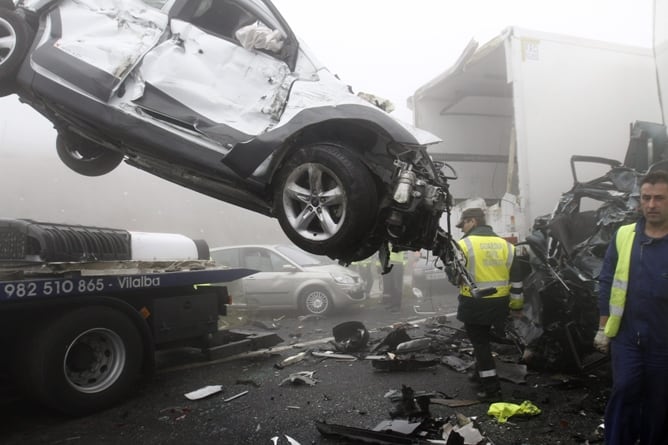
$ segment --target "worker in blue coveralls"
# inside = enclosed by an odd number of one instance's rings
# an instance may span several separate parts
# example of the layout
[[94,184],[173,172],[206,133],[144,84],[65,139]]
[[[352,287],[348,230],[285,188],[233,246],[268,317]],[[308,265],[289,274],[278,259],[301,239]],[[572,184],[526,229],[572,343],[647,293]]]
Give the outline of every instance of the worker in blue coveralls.
[[668,172],[658,170],[647,174],[640,182],[640,208],[643,214],[636,223],[620,226],[607,250],[599,277],[599,304],[600,316],[599,329],[594,341],[595,347],[604,353],[610,349],[613,385],[605,413],[605,445],[633,445],[639,440],[640,445],[668,444]]
[[519,317],[523,306],[522,268],[515,255],[515,246],[497,235],[487,223],[484,211],[479,208],[470,208],[463,211],[460,220],[456,226],[465,233],[464,237],[458,242],[466,259],[466,267],[479,289],[490,288],[495,292],[484,297],[473,295],[471,288],[462,282],[452,284],[458,284],[460,288],[458,299],[457,319],[464,323],[465,329],[473,347],[476,361],[476,372],[471,378],[480,386],[477,396],[480,401],[502,401],[501,389],[491,348],[492,330],[504,325],[509,313]]

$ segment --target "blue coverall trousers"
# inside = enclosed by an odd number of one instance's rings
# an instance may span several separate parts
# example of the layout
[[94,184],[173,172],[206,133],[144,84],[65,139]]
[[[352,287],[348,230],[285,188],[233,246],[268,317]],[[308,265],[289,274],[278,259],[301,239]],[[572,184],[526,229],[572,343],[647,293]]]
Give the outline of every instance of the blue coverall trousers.
[[605,445],[634,445],[639,438],[639,445],[668,445],[668,349],[651,344],[651,340],[644,339],[640,336],[625,335],[621,333],[610,342],[613,379],[612,391],[605,411]]

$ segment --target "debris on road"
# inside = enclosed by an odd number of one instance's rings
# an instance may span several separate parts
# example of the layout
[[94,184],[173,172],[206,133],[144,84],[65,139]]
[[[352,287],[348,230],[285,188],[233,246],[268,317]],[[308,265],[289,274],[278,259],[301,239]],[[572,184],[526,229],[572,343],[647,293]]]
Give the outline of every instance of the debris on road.
[[[301,445],[298,441],[287,435],[284,435],[285,439],[287,440],[289,445]],[[279,445],[283,442],[280,442],[280,438],[279,436],[275,436],[271,438],[273,445]]]
[[341,323],[333,327],[334,345],[339,352],[358,352],[365,349],[369,340],[369,333],[364,324],[358,321],[346,321],[348,322]]
[[185,394],[185,397],[191,400],[197,400],[205,398],[211,395],[222,391],[222,385],[209,385],[194,391]]
[[373,368],[383,371],[415,371],[435,366],[439,364],[439,359],[421,359],[412,357],[410,358],[400,358],[395,355],[388,354],[386,358],[379,359],[375,359],[371,361]]
[[275,364],[274,367],[278,369],[282,369],[287,366],[289,366],[299,362],[305,359],[307,355],[307,351],[303,351],[295,355],[286,358],[280,362]]
[[287,383],[298,384],[305,384],[309,386],[314,386],[319,381],[313,377],[316,371],[302,371],[290,374],[287,378],[283,379],[279,384],[280,387]]
[[325,352],[317,351],[312,351],[310,355],[321,358],[331,358],[341,360],[355,361],[359,359],[352,355],[335,353],[331,351],[323,351]]
[[403,342],[397,345],[396,350],[396,354],[404,354],[422,351],[429,348],[431,344],[431,340],[428,338],[420,338],[416,339]]
[[226,403],[241,397],[246,395],[250,392],[247,390],[232,396],[223,400],[224,403]]
[[384,395],[396,404],[390,415],[391,419],[383,420],[371,429],[365,429],[343,425],[331,424],[325,421],[316,421],[316,427],[322,436],[331,436],[348,439],[356,443],[381,444],[430,444],[439,443],[447,445],[458,444],[468,444],[475,445],[482,442],[485,438],[474,425],[471,419],[460,414],[456,414],[447,418],[432,417],[428,407],[436,393],[417,392],[404,384],[401,391],[392,391]]

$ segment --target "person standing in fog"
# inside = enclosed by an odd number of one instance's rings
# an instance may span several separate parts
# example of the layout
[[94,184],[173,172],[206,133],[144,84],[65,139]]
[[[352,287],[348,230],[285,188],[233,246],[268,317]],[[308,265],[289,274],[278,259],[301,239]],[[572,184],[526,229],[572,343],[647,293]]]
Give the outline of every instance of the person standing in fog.
[[471,288],[464,283],[458,283],[460,287],[458,302],[457,319],[463,322],[468,336],[473,346],[476,363],[476,372],[471,378],[481,386],[477,396],[482,401],[501,401],[501,389],[491,349],[492,329],[504,325],[510,310],[519,315],[523,307],[522,269],[518,261],[515,261],[515,246],[499,236],[486,223],[484,211],[479,208],[469,208],[464,211],[456,227],[461,228],[466,235],[458,242],[466,259],[466,267],[476,285],[480,288],[495,288],[495,292],[485,297],[474,296]]
[[404,281],[405,266],[406,262],[404,252],[391,252],[389,259],[390,264],[392,267],[390,271],[382,275],[383,283],[383,299],[387,307],[391,311],[400,311],[402,302]]
[[619,227],[607,250],[599,277],[599,329],[594,341],[595,347],[604,353],[610,351],[613,383],[605,413],[605,445],[634,445],[653,445],[668,444],[668,330],[666,326],[668,319],[668,172],[657,170],[648,174],[641,180],[640,195],[640,207],[642,215],[637,222]]

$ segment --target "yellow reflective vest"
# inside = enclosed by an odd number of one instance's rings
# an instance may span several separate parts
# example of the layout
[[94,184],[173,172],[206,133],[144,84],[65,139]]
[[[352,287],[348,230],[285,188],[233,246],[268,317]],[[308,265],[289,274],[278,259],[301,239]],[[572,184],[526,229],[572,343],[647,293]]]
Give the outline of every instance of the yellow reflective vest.
[[[485,298],[504,297],[509,295],[511,286],[509,282],[511,266],[514,258],[515,248],[511,243],[497,236],[485,236],[469,235],[458,241],[467,260],[467,269],[471,275],[473,280],[479,288],[495,287],[497,292]],[[462,285],[459,292],[464,296],[471,296],[470,287]]]
[[391,252],[390,255],[389,259],[390,263],[393,263],[406,265],[407,262],[403,251],[399,252]]
[[615,337],[618,333],[625,304],[628,286],[632,247],[635,236],[636,223],[633,223],[619,227],[615,240],[618,257],[612,284],[609,303],[610,314],[605,326],[604,332],[607,337]]

